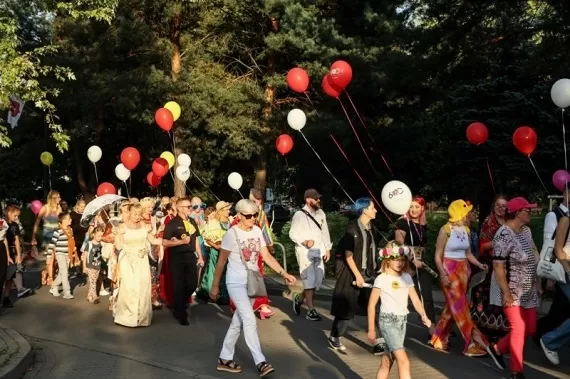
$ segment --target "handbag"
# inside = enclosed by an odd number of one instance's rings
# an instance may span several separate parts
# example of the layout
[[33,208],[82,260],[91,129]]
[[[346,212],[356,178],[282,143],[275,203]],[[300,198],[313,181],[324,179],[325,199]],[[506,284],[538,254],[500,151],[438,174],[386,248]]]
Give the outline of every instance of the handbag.
[[[553,280],[557,282],[565,284],[566,282],[566,274],[562,265],[557,258],[554,249],[556,232],[556,228],[551,239],[544,240],[537,267],[537,276],[543,278]],[[569,238],[567,233],[566,240]]]
[[235,236],[238,248],[240,251],[240,258],[246,269],[247,275],[247,293],[249,298],[265,297],[267,296],[267,292],[264,280],[260,272],[260,271],[250,269],[246,262],[240,242],[238,236],[237,232],[234,228],[233,231]]

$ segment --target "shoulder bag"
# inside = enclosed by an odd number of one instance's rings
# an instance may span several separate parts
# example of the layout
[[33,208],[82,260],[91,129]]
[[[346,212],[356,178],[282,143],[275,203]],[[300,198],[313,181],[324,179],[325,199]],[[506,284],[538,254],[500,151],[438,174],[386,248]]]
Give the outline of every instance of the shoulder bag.
[[232,228],[234,234],[236,238],[237,246],[239,250],[241,260],[245,267],[247,274],[247,291],[248,297],[252,298],[263,297],[267,296],[267,292],[263,277],[259,271],[250,269],[246,262],[237,232],[235,228]]
[[[537,276],[543,278],[553,280],[560,283],[566,283],[566,274],[562,265],[557,258],[554,250],[555,240],[557,228],[556,228],[551,238],[543,241],[543,245],[541,250],[537,267]],[[560,220],[559,213],[555,212],[558,221]],[[567,233],[565,242],[568,238],[568,231]]]

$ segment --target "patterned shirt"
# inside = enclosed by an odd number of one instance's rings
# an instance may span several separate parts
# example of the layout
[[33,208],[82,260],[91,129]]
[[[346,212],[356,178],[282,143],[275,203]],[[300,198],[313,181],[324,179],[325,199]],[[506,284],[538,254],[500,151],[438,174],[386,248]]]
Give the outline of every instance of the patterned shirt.
[[[507,282],[514,301],[513,305],[522,307],[526,309],[538,307],[537,279],[536,272],[538,262],[535,255],[535,247],[530,229],[525,225],[520,233],[516,233],[506,225],[502,225],[498,230],[493,240],[493,244],[494,256],[493,261],[506,263]],[[495,275],[495,270],[492,275],[490,293],[490,304],[498,306],[503,306],[503,298],[501,289]]]
[[67,236],[63,229],[57,229],[54,233],[52,237],[51,243],[49,244],[48,248],[54,250],[56,255],[64,255],[62,254],[68,255],[69,241]]

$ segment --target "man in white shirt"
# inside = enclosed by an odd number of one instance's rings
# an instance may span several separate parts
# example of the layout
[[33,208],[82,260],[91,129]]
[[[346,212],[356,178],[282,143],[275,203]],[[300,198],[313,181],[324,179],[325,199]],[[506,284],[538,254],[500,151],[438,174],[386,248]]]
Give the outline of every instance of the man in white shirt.
[[293,305],[295,314],[300,315],[301,306],[306,299],[308,311],[306,317],[310,321],[320,321],[321,318],[314,308],[314,292],[321,286],[324,276],[324,262],[328,262],[330,258],[330,252],[332,245],[325,214],[321,208],[321,199],[322,195],[314,189],[309,189],[304,193],[305,206],[293,216],[289,233],[289,237],[295,244],[295,251],[304,288],[303,292],[293,294]]

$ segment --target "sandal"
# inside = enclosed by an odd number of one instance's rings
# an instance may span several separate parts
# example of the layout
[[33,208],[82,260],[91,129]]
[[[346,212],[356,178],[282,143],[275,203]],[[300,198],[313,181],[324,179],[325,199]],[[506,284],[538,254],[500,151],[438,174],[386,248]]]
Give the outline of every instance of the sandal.
[[223,360],[220,358],[218,359],[217,368],[216,366],[217,371],[222,371],[232,373],[241,373],[242,369],[240,365],[236,363],[232,360]]
[[264,377],[275,371],[273,367],[269,364],[266,362],[261,362],[261,363],[257,365],[257,367],[260,377]]

